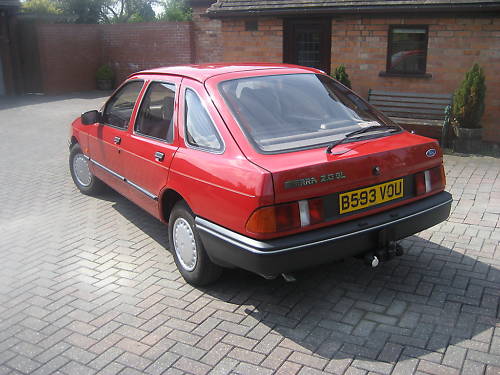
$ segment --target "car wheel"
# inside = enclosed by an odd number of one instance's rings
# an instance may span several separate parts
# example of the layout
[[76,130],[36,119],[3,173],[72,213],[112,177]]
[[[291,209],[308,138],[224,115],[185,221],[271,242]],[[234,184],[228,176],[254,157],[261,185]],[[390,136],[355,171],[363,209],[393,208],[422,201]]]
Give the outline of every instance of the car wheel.
[[193,214],[185,202],[181,201],[176,204],[171,212],[169,220],[169,240],[177,267],[185,280],[190,284],[198,286],[206,285],[213,282],[219,278],[222,271],[221,267],[212,263],[206,252],[198,234],[195,226]]
[[94,195],[102,191],[104,186],[103,182],[96,178],[90,171],[88,158],[83,153],[79,144],[76,144],[71,148],[69,160],[69,165],[72,178],[75,184],[82,193],[89,195]]

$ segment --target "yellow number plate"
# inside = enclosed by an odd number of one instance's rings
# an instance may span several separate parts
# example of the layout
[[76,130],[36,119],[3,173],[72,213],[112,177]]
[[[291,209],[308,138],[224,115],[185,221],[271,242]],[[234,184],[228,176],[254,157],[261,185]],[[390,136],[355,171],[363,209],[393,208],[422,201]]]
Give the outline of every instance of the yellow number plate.
[[365,208],[383,203],[399,198],[403,197],[403,179],[396,180],[370,187],[356,190],[340,194],[339,199],[340,214],[342,214]]

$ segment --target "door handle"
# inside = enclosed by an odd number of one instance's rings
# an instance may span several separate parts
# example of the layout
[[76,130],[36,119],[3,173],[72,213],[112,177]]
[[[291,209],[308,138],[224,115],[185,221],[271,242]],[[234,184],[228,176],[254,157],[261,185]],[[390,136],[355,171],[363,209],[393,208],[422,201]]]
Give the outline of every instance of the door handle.
[[114,143],[116,144],[120,144],[121,142],[121,138],[117,136],[115,136],[114,139]]
[[165,156],[165,154],[161,152],[155,152],[154,157],[155,155],[155,160],[159,162],[163,161]]

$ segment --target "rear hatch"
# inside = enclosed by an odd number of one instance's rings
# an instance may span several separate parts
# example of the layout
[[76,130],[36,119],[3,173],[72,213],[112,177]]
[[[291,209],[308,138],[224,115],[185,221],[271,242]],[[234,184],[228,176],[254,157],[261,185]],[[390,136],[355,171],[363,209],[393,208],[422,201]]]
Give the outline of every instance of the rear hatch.
[[[325,148],[321,148],[270,155],[256,154],[246,155],[252,162],[272,173],[276,204],[321,197],[326,199],[325,206],[327,216],[331,219],[335,216],[357,213],[383,206],[390,206],[398,202],[414,198],[416,194],[414,177],[414,173],[440,166],[442,162],[442,155],[436,141],[405,132],[398,134],[336,146],[334,150],[336,154],[326,154]],[[353,202],[346,206],[346,197],[342,208],[342,193],[358,191],[360,201],[356,202],[356,194]],[[376,191],[367,188],[376,186]]]

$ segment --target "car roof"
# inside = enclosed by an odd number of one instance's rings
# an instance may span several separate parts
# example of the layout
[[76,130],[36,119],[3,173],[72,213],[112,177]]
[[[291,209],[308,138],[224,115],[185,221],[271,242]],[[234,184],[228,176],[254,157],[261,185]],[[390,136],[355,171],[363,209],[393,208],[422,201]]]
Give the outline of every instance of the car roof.
[[315,69],[296,65],[286,64],[254,63],[216,63],[212,64],[198,64],[178,66],[171,66],[145,70],[132,74],[129,78],[139,75],[173,75],[192,78],[198,81],[202,82],[214,76],[230,73],[261,70],[268,70],[272,71],[281,70],[288,70],[288,73],[323,73],[322,71]]

